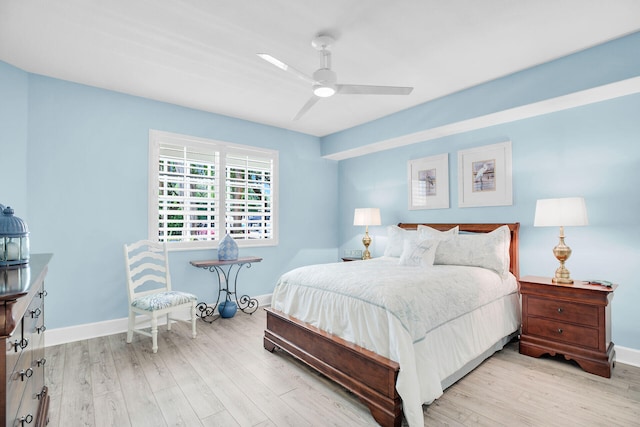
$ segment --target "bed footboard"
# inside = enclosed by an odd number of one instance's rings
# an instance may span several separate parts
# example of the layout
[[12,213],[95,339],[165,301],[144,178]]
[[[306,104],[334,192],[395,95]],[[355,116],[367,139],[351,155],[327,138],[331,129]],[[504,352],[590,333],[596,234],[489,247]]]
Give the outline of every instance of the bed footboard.
[[396,390],[395,386],[399,370],[399,364],[377,354],[276,310],[265,308],[267,315],[267,324],[263,340],[265,349],[272,351],[277,347],[285,351],[355,394],[367,406],[378,423],[386,427],[400,427],[402,420],[402,402]]

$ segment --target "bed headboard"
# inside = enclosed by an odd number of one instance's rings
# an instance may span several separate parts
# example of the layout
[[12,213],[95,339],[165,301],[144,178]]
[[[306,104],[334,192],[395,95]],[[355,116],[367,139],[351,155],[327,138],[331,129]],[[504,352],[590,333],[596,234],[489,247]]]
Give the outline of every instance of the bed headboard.
[[493,223],[457,224],[453,223],[449,224],[417,223],[399,223],[398,226],[404,229],[413,230],[417,229],[417,225],[425,225],[441,231],[445,231],[458,225],[460,231],[482,233],[487,233],[492,231],[501,226],[506,225],[509,227],[511,234],[510,248],[509,252],[510,258],[510,271],[519,281],[519,223]]

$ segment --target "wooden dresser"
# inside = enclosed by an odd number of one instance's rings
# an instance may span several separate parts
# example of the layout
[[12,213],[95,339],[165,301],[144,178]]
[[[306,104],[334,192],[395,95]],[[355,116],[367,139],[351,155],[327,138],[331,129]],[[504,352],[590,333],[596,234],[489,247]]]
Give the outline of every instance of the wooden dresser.
[[535,357],[548,353],[552,355],[561,354],[568,360],[575,360],[585,371],[609,378],[615,357],[614,345],[611,341],[611,303],[616,285],[609,287],[578,281],[568,285],[552,283],[551,278],[528,276],[520,279],[520,290],[522,297],[522,332],[520,342],[520,353]]
[[44,323],[44,280],[52,254],[36,254],[31,256],[29,263],[24,267],[16,269],[0,268],[0,338],[5,346],[5,351],[1,352],[0,389],[0,426],[23,427],[32,426],[41,427],[48,423],[49,398],[45,384]]

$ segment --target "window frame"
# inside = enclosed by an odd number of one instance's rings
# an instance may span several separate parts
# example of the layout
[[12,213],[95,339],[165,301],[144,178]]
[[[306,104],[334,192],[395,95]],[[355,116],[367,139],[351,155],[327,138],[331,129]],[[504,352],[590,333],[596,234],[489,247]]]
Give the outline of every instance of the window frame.
[[226,187],[226,155],[231,154],[245,156],[255,155],[260,158],[269,158],[272,162],[272,167],[270,184],[271,212],[271,237],[262,239],[234,239],[239,247],[255,247],[276,246],[278,242],[278,228],[279,208],[278,181],[279,171],[278,164],[279,152],[274,150],[210,139],[160,131],[151,129],[149,133],[148,172],[148,238],[153,241],[159,241],[159,172],[160,148],[162,143],[199,149],[218,154],[219,160],[216,181],[216,198],[219,208],[219,220],[216,224],[216,232],[215,240],[195,241],[169,241],[168,245],[170,250],[183,250],[216,249],[220,241],[227,234],[226,213],[227,192]]

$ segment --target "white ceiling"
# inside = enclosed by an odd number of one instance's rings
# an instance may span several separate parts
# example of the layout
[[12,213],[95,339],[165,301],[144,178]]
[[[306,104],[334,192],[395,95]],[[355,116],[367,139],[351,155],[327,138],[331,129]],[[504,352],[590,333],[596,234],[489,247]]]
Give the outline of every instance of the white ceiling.
[[[640,0],[331,0],[106,0],[0,0],[0,59],[26,71],[320,136],[336,132],[425,102],[640,30]],[[332,34],[337,40],[332,48],[333,64],[339,83],[408,86],[415,87],[409,96],[339,95],[322,100],[298,121],[291,120],[312,94],[309,84],[256,57],[257,52],[266,52],[310,75],[319,67],[318,53],[309,42],[320,32]]]

